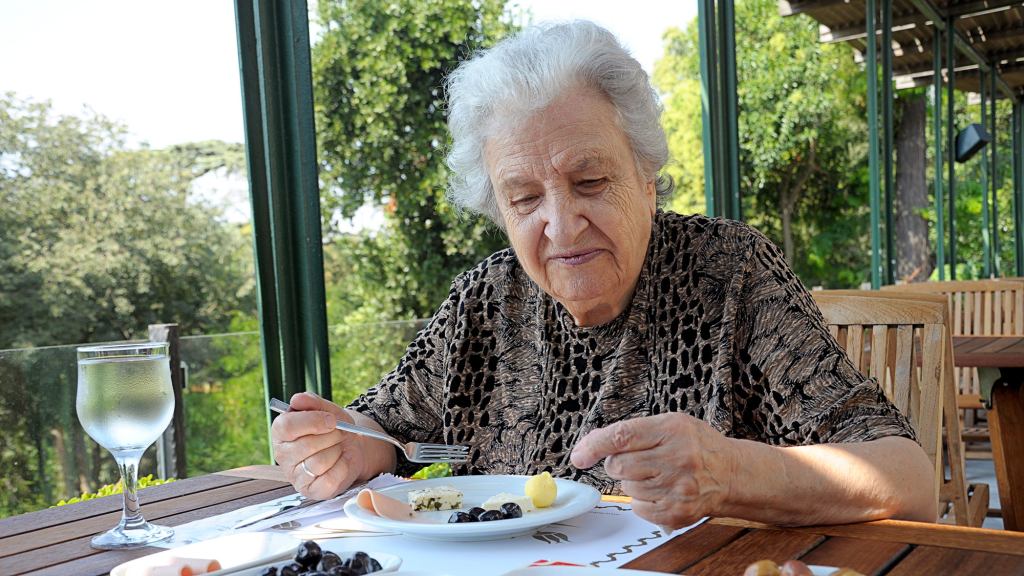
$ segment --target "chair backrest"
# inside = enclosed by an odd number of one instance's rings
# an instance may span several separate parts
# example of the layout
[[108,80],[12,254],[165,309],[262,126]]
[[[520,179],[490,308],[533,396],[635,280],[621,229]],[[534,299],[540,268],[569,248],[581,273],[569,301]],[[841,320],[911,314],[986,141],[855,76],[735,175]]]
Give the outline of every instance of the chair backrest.
[[940,293],[947,296],[952,322],[951,328],[954,335],[1024,335],[1024,283],[1015,279],[999,279],[997,280],[982,280],[926,282],[889,286],[884,286],[883,290],[910,292]]
[[[931,294],[884,293],[849,290],[812,292],[832,335],[847,353],[856,368],[864,374],[877,380],[887,396],[910,420],[925,451],[933,463],[935,488],[940,497],[939,512],[943,517],[951,504],[957,523],[968,523],[967,491],[960,437],[960,423],[955,402],[956,394],[952,369],[952,342],[948,328],[948,314],[945,296]],[[943,416],[946,424],[945,443],[950,466],[950,479],[946,478],[942,455],[943,437]]]

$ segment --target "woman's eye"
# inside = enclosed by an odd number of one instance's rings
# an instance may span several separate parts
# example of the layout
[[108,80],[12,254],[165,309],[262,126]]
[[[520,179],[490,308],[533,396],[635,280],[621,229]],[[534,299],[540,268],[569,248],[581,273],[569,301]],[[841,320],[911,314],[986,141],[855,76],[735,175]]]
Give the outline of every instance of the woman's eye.
[[532,195],[530,196],[526,196],[515,198],[510,201],[510,205],[514,208],[521,210],[530,208],[536,205],[539,200],[539,196]]
[[595,192],[602,190],[607,183],[607,178],[601,178],[597,179],[591,179],[583,180],[578,183],[578,187],[585,191]]

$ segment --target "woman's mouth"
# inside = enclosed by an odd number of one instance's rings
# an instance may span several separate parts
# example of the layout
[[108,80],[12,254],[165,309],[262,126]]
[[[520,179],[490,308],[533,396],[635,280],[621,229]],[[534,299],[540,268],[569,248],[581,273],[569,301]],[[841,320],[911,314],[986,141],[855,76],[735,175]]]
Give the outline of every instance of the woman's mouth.
[[594,259],[600,254],[600,250],[595,249],[593,250],[589,250],[558,255],[552,258],[554,260],[560,263],[572,266],[584,264]]

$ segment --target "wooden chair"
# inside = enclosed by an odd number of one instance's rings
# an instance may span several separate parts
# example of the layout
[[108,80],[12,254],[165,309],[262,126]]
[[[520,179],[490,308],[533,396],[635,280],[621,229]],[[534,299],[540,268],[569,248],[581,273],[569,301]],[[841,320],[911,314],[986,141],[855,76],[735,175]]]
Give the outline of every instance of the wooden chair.
[[[943,294],[947,297],[953,335],[1024,335],[1024,283],[1014,279],[926,282],[883,287],[883,289],[902,292]],[[981,398],[981,384],[976,368],[955,368],[954,373],[958,391],[958,404],[963,411],[963,440],[965,444],[965,458],[992,458],[990,449],[972,449],[973,443],[991,443],[984,408]]]
[[[937,295],[905,295],[874,292],[837,290],[812,293],[833,336],[846,352],[857,369],[878,381],[887,396],[911,421],[926,452],[935,466],[935,488],[939,495],[938,510],[940,521],[980,527],[988,510],[988,484],[967,485],[960,433],[960,422],[952,373],[953,357],[945,298]],[[943,445],[949,469],[948,478],[943,458]]]

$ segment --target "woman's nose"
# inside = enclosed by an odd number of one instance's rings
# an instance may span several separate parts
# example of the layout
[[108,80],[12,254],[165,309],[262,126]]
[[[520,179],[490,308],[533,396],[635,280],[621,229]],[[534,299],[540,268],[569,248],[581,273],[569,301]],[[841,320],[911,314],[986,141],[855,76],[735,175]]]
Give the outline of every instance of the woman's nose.
[[579,237],[589,224],[583,212],[581,203],[571,194],[553,194],[547,196],[550,200],[545,207],[545,234],[555,245],[568,246]]

